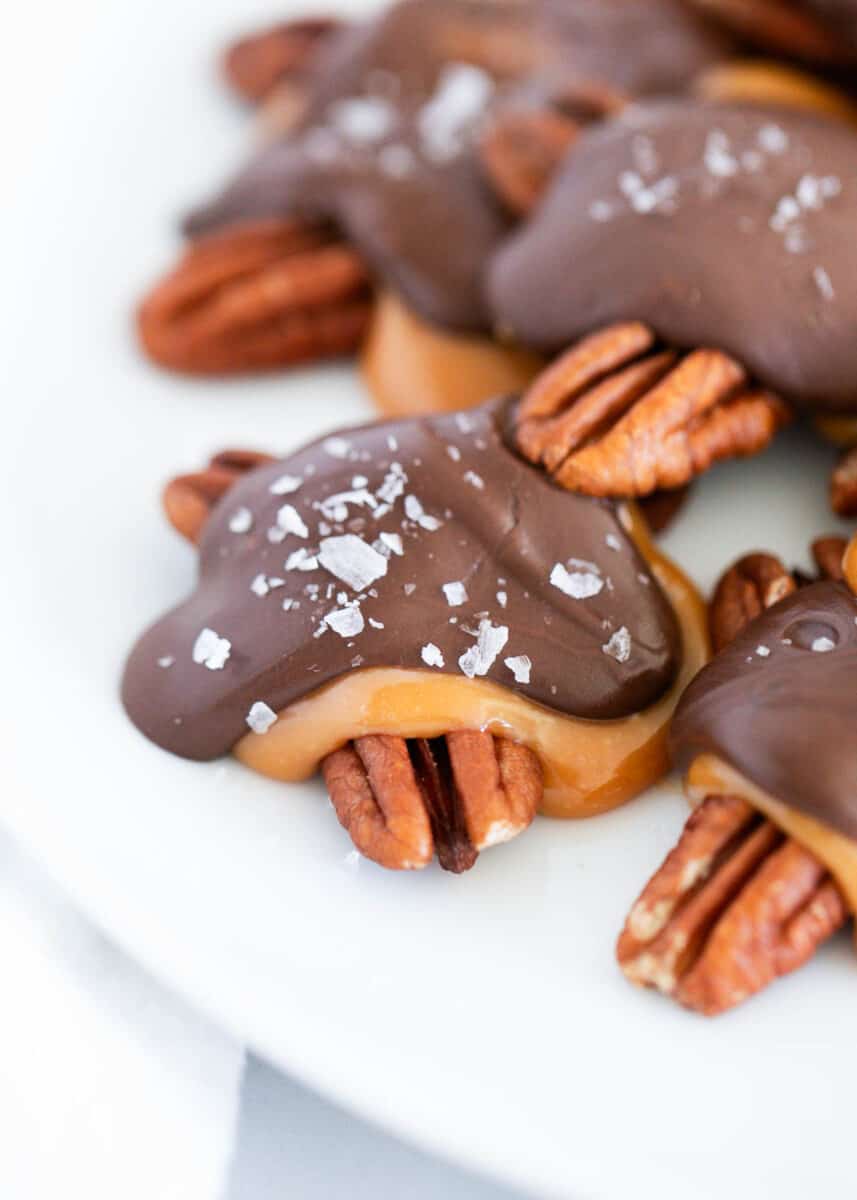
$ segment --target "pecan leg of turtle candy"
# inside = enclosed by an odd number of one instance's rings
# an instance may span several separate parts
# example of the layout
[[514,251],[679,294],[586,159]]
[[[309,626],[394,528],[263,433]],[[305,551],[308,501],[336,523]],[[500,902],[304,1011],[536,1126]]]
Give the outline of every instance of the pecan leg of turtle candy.
[[539,463],[565,488],[595,497],[647,498],[658,492],[681,489],[719,460],[759,453],[791,418],[790,408],[775,394],[751,385],[743,368],[725,352],[703,349],[683,353],[658,345],[654,333],[642,322],[628,322],[607,327],[571,347],[539,376],[524,395],[516,412],[514,437],[520,452],[532,462]]
[[338,239],[329,227],[297,219],[260,221],[238,225],[191,241],[178,265],[149,293],[138,311],[138,332],[143,347],[152,361],[175,371],[204,375],[222,375],[274,368],[355,353],[362,342],[370,321],[372,302],[368,270],[358,254]]
[[[336,815],[361,853],[388,869],[424,868],[435,854],[442,869],[459,874],[473,867],[481,850],[514,838],[532,823],[542,796],[542,771],[538,757],[526,746],[480,731],[453,731],[441,737],[408,739],[387,735],[365,735],[326,756],[320,766]],[[170,523],[184,538],[197,545],[212,509],[245,473],[274,459],[260,452],[233,449],[217,453],[202,471],[173,478],[164,488],[163,505]]]
[[[847,920],[850,909],[826,867],[810,852],[738,796],[710,795],[692,812],[679,841],[633,905],[617,944],[617,958],[626,976],[633,983],[656,988],[691,1009],[709,1016],[724,1012],[805,963]],[[714,650],[723,649],[758,615],[796,590],[797,582],[775,555],[757,553],[745,556],[724,573],[715,590],[709,611]],[[811,545],[820,578],[841,579],[844,538],[819,538]]]
[[316,17],[281,23],[242,38],[228,47],[223,58],[223,68],[226,79],[236,93],[252,104],[261,103],[283,81],[300,82],[310,68],[320,46],[343,27],[342,22],[332,17]]
[[552,178],[583,127],[593,121],[618,113],[627,103],[626,97],[606,86],[576,81],[554,89],[542,104],[512,104],[501,108],[488,120],[477,145],[477,156],[486,177],[498,197],[515,217],[526,217],[531,213],[547,190]]

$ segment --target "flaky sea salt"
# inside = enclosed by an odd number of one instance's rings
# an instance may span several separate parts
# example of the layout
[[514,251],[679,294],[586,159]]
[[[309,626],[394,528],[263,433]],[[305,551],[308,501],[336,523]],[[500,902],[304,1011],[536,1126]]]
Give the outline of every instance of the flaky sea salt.
[[529,657],[524,655],[509,657],[504,660],[504,664],[512,673],[516,682],[522,684],[529,684],[531,676],[532,663]]
[[309,571],[317,569],[318,565],[318,558],[310,553],[306,548],[302,547],[291,553],[283,565],[287,571],[297,570],[302,571]]
[[422,660],[427,666],[441,668],[445,665],[443,655],[439,648],[433,643],[429,643],[421,648],[421,656]]
[[829,275],[826,269],[820,266],[816,266],[813,271],[813,279],[816,287],[821,296],[827,301],[831,301],[835,299],[835,291]]
[[267,704],[261,701],[255,701],[251,707],[246,717],[246,723],[255,734],[264,735],[276,723],[277,715]]
[[246,507],[240,507],[233,513],[228,522],[228,527],[230,531],[236,534],[242,534],[247,532],[252,528],[253,522],[253,513]]
[[213,630],[207,627],[200,632],[193,646],[192,655],[193,660],[196,664],[204,666],[210,670],[218,670],[223,668],[230,655],[231,649],[231,644],[229,640],[221,637]]
[[508,640],[509,631],[507,626],[495,626],[488,618],[483,618],[479,625],[476,644],[459,656],[458,664],[463,674],[469,678],[486,675]]
[[279,496],[293,493],[301,487],[303,481],[300,477],[289,474],[284,474],[273,481],[269,488],[271,494]]
[[157,659],[157,665],[163,669],[169,669],[175,662],[175,656],[171,655],[165,655]]
[[364,619],[359,607],[355,604],[341,609],[334,610],[324,616],[324,623],[342,638],[347,638],[356,636],[364,630]]
[[755,654],[759,657],[765,658],[769,657],[771,652],[768,646],[763,644],[761,644],[756,647]]
[[414,522],[427,531],[433,532],[440,528],[441,522],[435,517],[426,513],[420,501],[416,496],[410,494],[405,497],[404,504],[405,514],[408,519]]
[[260,573],[252,581],[250,585],[250,590],[259,597],[263,597],[267,595],[270,589],[265,575]]
[[323,448],[326,453],[332,457],[339,459],[344,459],[348,456],[350,449],[350,445],[348,441],[341,437],[332,436],[326,439],[323,443]]
[[308,529],[305,523],[293,505],[287,503],[278,510],[276,518],[277,526],[287,534],[292,534],[305,539],[308,535]]
[[452,581],[442,585],[442,589],[448,604],[451,607],[456,607],[464,604],[468,599],[468,594],[465,585],[460,581]]
[[563,563],[556,563],[551,571],[550,580],[551,584],[570,597],[578,600],[587,599],[597,595],[601,592],[604,586],[604,581],[594,569],[588,569],[592,564],[587,564],[585,569],[581,569],[578,560],[569,560],[577,569],[569,571]]
[[345,534],[323,539],[320,544],[319,561],[324,568],[355,591],[363,591],[376,580],[387,574],[388,558],[355,534]]
[[403,547],[402,539],[399,534],[383,531],[379,535],[379,540],[389,551],[398,556],[402,556],[404,552]]
[[484,479],[475,472],[471,470],[466,470],[463,477],[465,481],[478,490],[484,490]]
[[624,663],[629,660],[631,653],[631,636],[627,627],[623,626],[613,634],[608,641],[602,647],[602,651],[620,663]]
[[826,636],[819,636],[812,641],[811,648],[812,651],[818,653],[826,653],[835,650],[835,642]]
[[612,550],[618,552],[622,551],[622,542],[614,533],[608,532],[605,536],[605,544]]

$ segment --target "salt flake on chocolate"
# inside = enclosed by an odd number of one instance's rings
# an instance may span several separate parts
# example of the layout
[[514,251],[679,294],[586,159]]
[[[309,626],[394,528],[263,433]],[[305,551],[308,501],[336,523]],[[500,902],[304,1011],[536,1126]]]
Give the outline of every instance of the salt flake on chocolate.
[[249,532],[253,524],[253,514],[247,507],[240,507],[233,513],[228,522],[228,527],[231,532],[238,534]]
[[354,533],[322,539],[318,560],[327,571],[356,591],[362,591],[369,587],[374,581],[386,575],[388,562],[387,557],[379,552]]
[[303,481],[300,477],[288,474],[284,474],[274,481],[269,488],[269,492],[274,495],[284,495],[293,493],[301,487]]
[[442,585],[442,589],[446,598],[447,602],[450,607],[456,607],[464,604],[468,599],[468,595],[464,583],[460,581],[452,581]]
[[265,703],[257,700],[251,707],[246,717],[246,723],[255,734],[264,735],[277,722],[277,714]]
[[231,649],[231,643],[227,638],[222,638],[213,630],[207,627],[200,632],[193,646],[192,655],[193,660],[196,664],[204,666],[210,670],[219,670],[223,668],[230,655]]
[[812,651],[818,653],[827,653],[835,650],[835,642],[826,636],[819,636],[812,641],[811,648]]
[[293,534],[305,539],[308,535],[308,528],[293,505],[287,503],[279,509],[276,516],[277,526],[287,534]]
[[607,655],[615,659],[618,663],[623,664],[629,660],[631,653],[631,636],[627,628],[623,626],[610,637],[606,644],[602,645],[602,651]]
[[399,534],[382,531],[379,535],[379,539],[383,545],[387,548],[387,550],[398,556],[402,556],[404,552],[401,536]]
[[479,625],[476,644],[462,654],[457,661],[463,674],[469,678],[476,676],[485,676],[491,668],[508,640],[509,631],[507,626],[496,626],[488,619],[482,619]]
[[[551,584],[570,597],[579,600],[587,599],[597,595],[601,592],[604,586],[604,580],[596,573],[597,569],[577,569],[570,571],[561,563],[556,563],[551,571],[550,580]],[[573,558],[570,562],[577,567],[583,565]],[[591,564],[585,564],[587,568],[595,565]]]
[[429,643],[421,648],[421,656],[422,660],[427,666],[441,668],[445,665],[443,655],[439,648],[433,643]]
[[324,616],[324,623],[342,638],[350,638],[362,633],[364,628],[364,618],[357,604],[340,609],[334,610]]
[[516,683],[525,684],[529,684],[531,676],[532,663],[529,657],[524,655],[509,657],[504,660],[504,664],[512,673]]

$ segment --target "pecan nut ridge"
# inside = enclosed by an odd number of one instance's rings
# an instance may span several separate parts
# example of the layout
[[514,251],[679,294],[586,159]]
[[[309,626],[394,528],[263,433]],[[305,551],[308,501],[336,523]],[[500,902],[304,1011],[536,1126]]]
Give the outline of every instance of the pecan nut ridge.
[[[658,989],[694,1011],[709,1016],[723,1013],[809,961],[816,949],[843,925],[850,915],[844,896],[822,862],[739,796],[708,795],[692,813],[679,840],[632,907],[616,948],[618,962],[630,982]],[[745,556],[722,575],[708,610],[714,650],[723,649],[757,616],[795,590],[803,580],[789,572],[779,559],[763,552]],[[842,578],[845,540],[834,536],[816,539],[810,547],[820,578]]]
[[176,267],[149,294],[138,311],[138,332],[143,349],[155,363],[180,372],[205,375],[229,374],[266,369],[354,353],[363,340],[372,311],[369,273],[359,254],[337,239],[329,228],[296,220],[270,220],[236,226],[192,242]]
[[683,354],[658,348],[653,332],[640,322],[627,322],[607,328],[574,345],[540,375],[522,399],[518,409],[516,439],[520,452],[531,461],[541,463],[561,486],[594,497],[641,498],[658,491],[680,489],[720,460],[759,453],[791,418],[790,408],[774,394],[751,386],[741,365],[722,351],[700,349]]
[[814,856],[755,812],[745,800],[731,796],[709,796],[691,815],[680,840],[634,905],[617,944],[617,959],[629,981],[657,989],[707,1017],[720,1014],[749,998],[779,977],[799,968],[848,918],[847,906],[829,874]]
[[358,738],[324,758],[321,769],[337,816],[361,854],[385,867],[398,870],[417,869],[427,866],[435,853],[442,869],[459,874],[473,867],[480,851],[519,835],[533,821],[542,793],[542,770],[535,754],[520,744],[477,731],[455,731],[443,737],[406,739],[387,735],[369,735]]

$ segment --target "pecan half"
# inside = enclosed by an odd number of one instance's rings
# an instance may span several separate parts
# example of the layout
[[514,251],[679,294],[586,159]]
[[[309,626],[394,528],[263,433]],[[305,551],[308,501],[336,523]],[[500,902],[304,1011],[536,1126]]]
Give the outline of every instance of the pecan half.
[[722,1013],[767,986],[773,980],[800,967],[846,921],[849,911],[838,888],[822,863],[736,796],[709,796],[690,817],[680,840],[634,904],[617,944],[617,958],[626,976],[634,983],[655,988],[708,1017]]
[[776,556],[759,552],[742,557],[720,577],[709,607],[709,625],[714,652],[718,652],[731,642],[751,620],[795,590],[797,585],[792,575]]
[[176,268],[149,293],[138,313],[138,326],[141,342],[149,356],[159,364],[178,371],[200,374],[226,374],[263,369],[352,353],[359,347],[367,329],[372,307],[367,269],[356,251],[336,240],[328,228],[296,220],[269,220],[240,226],[200,238],[189,246]]
[[620,111],[626,102],[625,97],[605,87],[583,83],[567,83],[562,89],[554,88],[542,106],[519,107],[511,106],[498,110],[487,123],[478,143],[478,158],[487,178],[497,195],[513,214],[522,218],[532,212],[546,191],[555,173],[584,126],[594,120]]
[[442,868],[458,874],[473,867],[480,850],[513,838],[531,824],[542,794],[542,775],[538,758],[523,745],[476,731],[462,731],[431,739],[373,735],[361,737],[324,758],[322,771],[336,814],[360,853],[390,869],[418,869],[428,864],[435,852]]
[[[709,796],[691,815],[678,842],[632,908],[617,944],[617,959],[631,982],[656,988],[703,1015],[715,1015],[733,1007],[780,976],[798,968],[848,919],[847,905],[832,877],[816,857],[754,810],[746,800],[733,796]],[[715,652],[726,647],[756,616],[795,590],[799,583],[776,556],[759,552],[740,559],[720,579],[710,605],[709,620]],[[812,553],[821,578],[841,577],[845,539],[827,536],[812,542]]]
[[641,322],[629,322],[608,327],[573,346],[538,377],[525,394],[517,410],[515,436],[518,448],[531,462],[541,462],[559,484],[571,490],[598,497],[643,497],[662,489],[679,489],[721,459],[755,454],[764,448],[792,415],[787,405],[772,393],[750,386],[742,366],[722,351],[701,349],[684,354],[657,346],[653,332]]
[[243,38],[229,46],[223,58],[223,70],[229,85],[244,99],[255,104],[266,98],[278,83],[286,79],[300,78],[306,74],[321,44],[344,26],[334,18],[319,17],[282,23]]
[[274,461],[270,455],[253,451],[231,449],[219,453],[211,458],[207,467],[201,471],[176,477],[167,484],[162,495],[163,506],[169,522],[183,537],[196,544],[215,504],[222,498],[243,475],[258,466]]
[[833,468],[830,479],[830,503],[834,512],[843,517],[857,516],[857,446],[845,452]]

